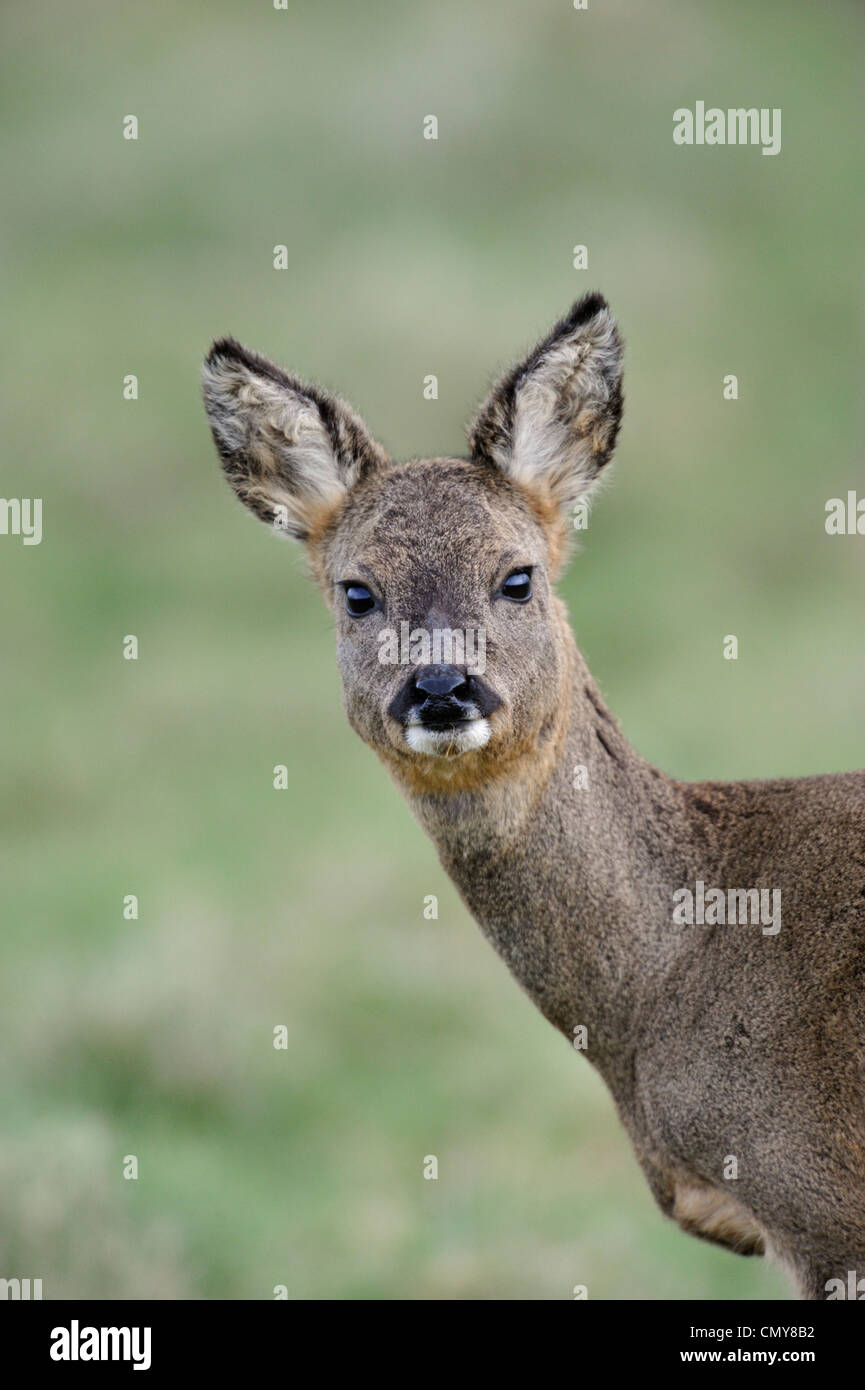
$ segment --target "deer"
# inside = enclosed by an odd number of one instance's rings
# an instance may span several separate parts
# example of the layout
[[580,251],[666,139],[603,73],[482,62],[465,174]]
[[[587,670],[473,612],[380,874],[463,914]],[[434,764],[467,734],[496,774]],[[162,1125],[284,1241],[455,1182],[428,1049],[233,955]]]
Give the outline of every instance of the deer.
[[[467,428],[467,455],[394,461],[344,400],[279,368],[229,336],[214,342],[202,369],[205,410],[226,478],[242,504],[279,534],[300,541],[334,620],[344,708],[350,725],[384,762],[477,924],[541,1014],[589,1061],[604,1081],[656,1202],[684,1231],[746,1256],[763,1255],[784,1269],[800,1299],[829,1299],[865,1271],[865,771],[751,781],[679,781],[653,766],[630,746],[586,666],[555,585],[572,548],[575,508],[586,505],[611,463],[623,412],[623,341],[607,301],[596,292],[582,297],[534,348],[495,382]],[[417,633],[484,631],[484,671],[423,644],[419,660],[382,660],[385,633],[402,625]],[[768,919],[725,920],[718,898],[769,893],[783,906]],[[703,896],[696,918],[680,906],[698,888]]]

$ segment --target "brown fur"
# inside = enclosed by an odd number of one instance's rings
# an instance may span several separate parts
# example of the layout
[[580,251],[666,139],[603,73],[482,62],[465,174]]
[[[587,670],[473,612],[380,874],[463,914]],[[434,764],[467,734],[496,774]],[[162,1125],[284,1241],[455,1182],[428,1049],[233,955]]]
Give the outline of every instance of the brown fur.
[[[569,1040],[579,1024],[588,1029],[588,1059],[605,1078],[658,1204],[686,1230],[749,1254],[767,1250],[791,1269],[804,1296],[824,1298],[827,1280],[865,1269],[865,773],[765,782],[683,784],[647,764],[625,740],[586,668],[552,584],[564,553],[573,503],[587,496],[612,453],[622,410],[620,338],[603,299],[582,300],[491,393],[470,429],[471,458],[391,462],[349,409],[233,344],[218,344],[207,364],[205,399],[227,475],[241,497],[261,517],[289,495],[293,534],[307,539],[314,572],[333,611],[347,718],[396,778],[479,925],[543,1015]],[[416,628],[482,628],[487,638],[486,683],[499,702],[487,718],[489,742],[460,752],[461,724],[439,756],[413,750],[397,709],[414,688],[412,672],[377,660],[383,629],[404,621]],[[780,890],[783,927],[770,936],[757,925],[681,926],[673,921],[673,893],[700,880],[720,889]],[[533,594],[525,604],[508,601],[501,586],[506,573],[532,568]],[[343,589],[348,582],[368,586],[376,607],[362,618],[347,614]],[[726,1178],[728,1157],[738,1160],[738,1178]]]
[[676,1186],[673,1215],[683,1230],[746,1255],[764,1254],[766,1250],[765,1233],[752,1217],[732,1196],[706,1184],[696,1184],[688,1179]]

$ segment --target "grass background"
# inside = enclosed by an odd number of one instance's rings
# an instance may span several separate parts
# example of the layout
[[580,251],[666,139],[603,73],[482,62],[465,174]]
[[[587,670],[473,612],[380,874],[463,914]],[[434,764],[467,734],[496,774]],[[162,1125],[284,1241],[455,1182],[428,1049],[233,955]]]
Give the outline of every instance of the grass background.
[[[478,933],[390,782],[342,717],[329,622],[296,553],[245,518],[221,482],[198,398],[198,364],[211,338],[227,332],[347,395],[396,455],[463,450],[462,423],[489,379],[588,287],[604,290],[627,339],[627,408],[616,473],[563,587],[583,650],[635,746],[671,773],[693,778],[804,774],[862,765],[864,543],[824,534],[824,502],[864,483],[855,402],[861,375],[861,10],[854,4],[594,0],[579,14],[565,0],[291,5],[220,0],[84,0],[76,5],[7,0],[2,21],[4,495],[44,498],[43,544],[1,538],[3,909],[0,1060],[0,1276],[42,1277],[45,1297],[269,1298],[278,1283],[294,1298],[566,1298],[582,1282],[593,1299],[786,1296],[779,1274],[684,1237],[655,1210],[601,1082],[532,1009]],[[672,110],[695,103],[783,108],[783,149],[674,147]],[[273,764],[288,764],[290,790],[272,790]],[[738,374],[739,402],[722,400],[722,377]],[[139,401],[122,400],[124,374],[138,374]],[[739,661],[721,659],[725,634],[739,635]],[[140,896],[140,920],[122,920],[126,893]],[[574,244],[589,246],[589,271],[571,268]],[[140,638],[139,661],[121,659],[126,633]],[[139,116],[139,141],[120,138],[127,113]],[[439,1181],[422,1180],[422,1158],[438,1155]],[[439,376],[439,401],[422,399],[425,374]],[[290,268],[273,271],[274,244],[288,245]],[[439,116],[438,142],[420,138],[428,113]],[[126,1154],[138,1155],[139,1181],[122,1179]],[[288,1050],[273,1050],[274,1025],[288,1026]],[[437,922],[421,913],[428,893],[440,897]]]

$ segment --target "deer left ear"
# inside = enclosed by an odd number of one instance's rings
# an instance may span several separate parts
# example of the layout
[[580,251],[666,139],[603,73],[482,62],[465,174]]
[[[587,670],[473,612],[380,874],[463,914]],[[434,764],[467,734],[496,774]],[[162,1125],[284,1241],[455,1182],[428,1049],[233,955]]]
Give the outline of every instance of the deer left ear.
[[598,476],[612,456],[622,416],[622,340],[604,297],[591,293],[578,302],[531,354],[495,385],[468,430],[469,445],[476,461],[497,467],[527,489],[548,496],[566,514],[590,492]]
[[203,367],[203,392],[205,408],[226,476],[241,501],[257,516],[283,533],[306,542],[319,522],[367,473],[387,465],[387,453],[369,434],[361,420],[345,402],[288,374],[229,337],[214,343]]

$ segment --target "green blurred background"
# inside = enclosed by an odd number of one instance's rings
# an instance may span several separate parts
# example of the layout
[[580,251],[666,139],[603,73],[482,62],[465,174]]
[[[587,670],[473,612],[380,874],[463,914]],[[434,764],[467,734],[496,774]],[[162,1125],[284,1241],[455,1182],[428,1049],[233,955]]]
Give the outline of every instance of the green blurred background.
[[[568,1298],[579,1283],[596,1299],[788,1296],[780,1274],[683,1236],[656,1211],[603,1086],[532,1008],[479,935],[385,773],[342,716],[329,620],[296,551],[244,516],[221,481],[198,397],[199,362],[211,339],[227,332],[349,397],[396,455],[463,451],[462,424],[489,379],[589,287],[608,295],[627,340],[627,407],[617,470],[563,586],[583,650],[632,742],[670,773],[693,778],[803,774],[862,766],[864,541],[824,534],[824,502],[864,483],[855,401],[861,375],[861,10],[854,4],[592,0],[587,13],[562,0],[291,5],[206,0],[51,4],[6,0],[3,21],[4,494],[44,498],[43,544],[0,537],[4,701],[0,1276],[42,1277],[45,1297],[269,1298],[280,1283],[292,1298]],[[783,108],[783,149],[674,147],[671,113],[695,103]],[[740,400],[722,399],[724,374],[739,375]],[[721,659],[725,634],[739,635],[739,661]],[[274,764],[288,764],[290,790],[272,789]],[[138,662],[121,659],[125,634],[140,638]],[[571,267],[574,244],[589,246],[589,271]],[[139,376],[140,399],[123,401],[124,374]],[[125,114],[140,119],[138,142],[120,137]],[[424,115],[438,115],[439,141],[422,140]],[[438,1155],[439,1181],[422,1179],[424,1155]],[[127,893],[140,896],[139,921],[122,918]],[[274,244],[288,245],[289,269],[272,269]],[[438,375],[439,400],[423,400],[422,378]],[[439,895],[438,921],[423,919],[424,895]],[[126,1154],[140,1162],[138,1182],[122,1178]],[[288,1026],[288,1050],[271,1045],[276,1024]]]

